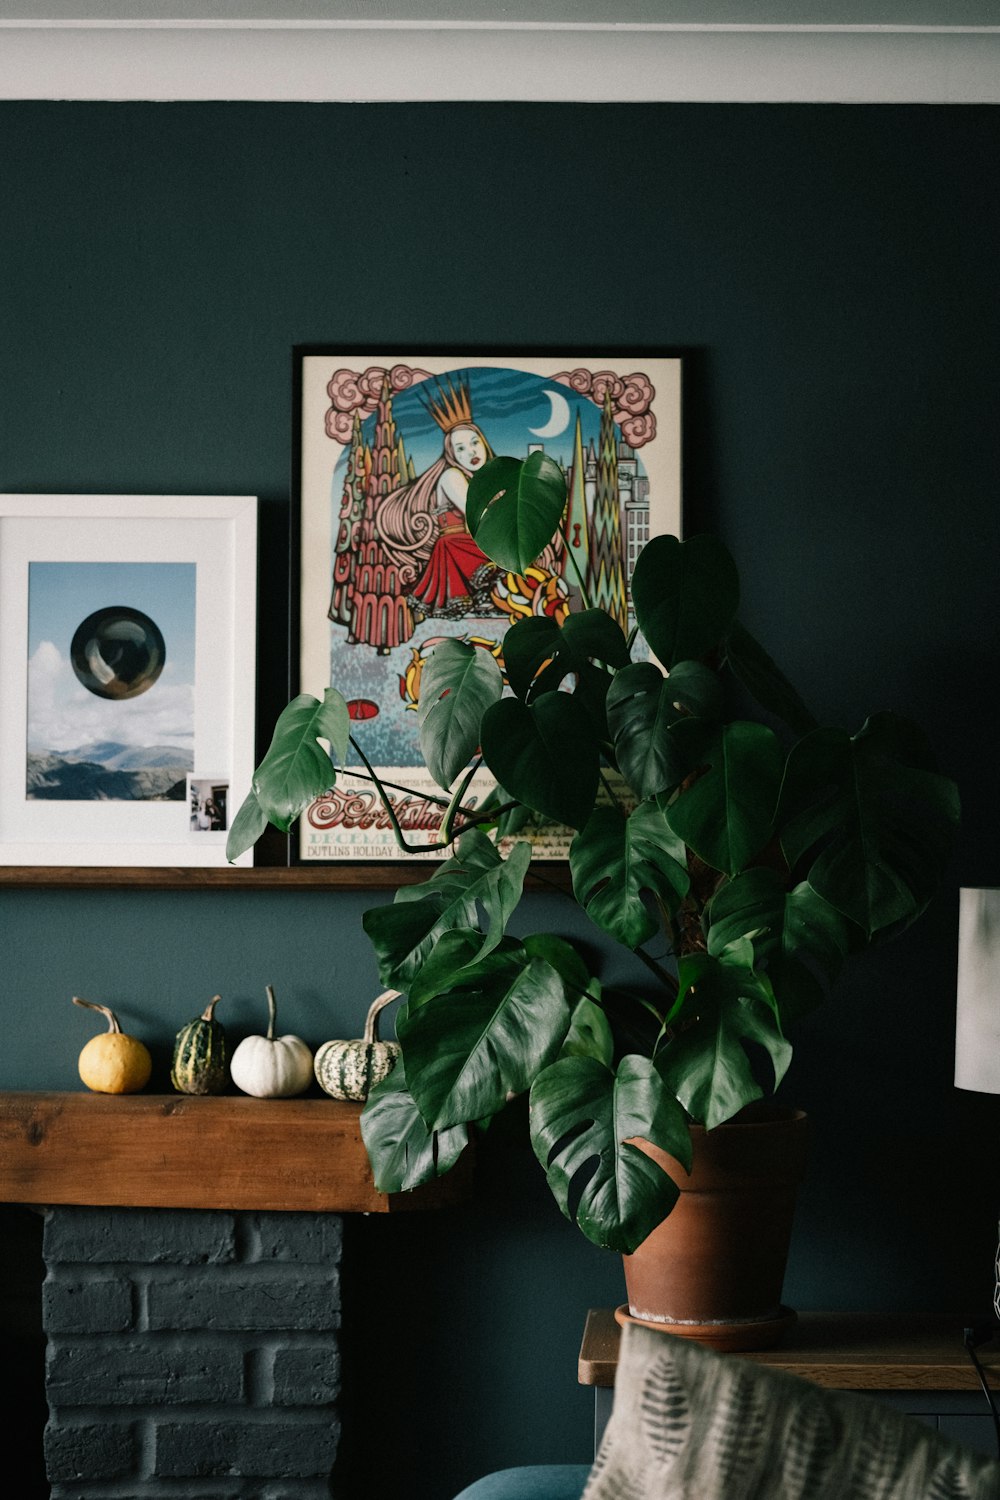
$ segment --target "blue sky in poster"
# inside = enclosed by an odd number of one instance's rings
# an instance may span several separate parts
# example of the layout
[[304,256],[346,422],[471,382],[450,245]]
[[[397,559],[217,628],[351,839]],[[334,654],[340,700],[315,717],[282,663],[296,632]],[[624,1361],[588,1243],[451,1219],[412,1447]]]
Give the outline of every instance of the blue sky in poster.
[[[469,369],[460,368],[435,378],[443,384],[450,378],[454,386],[461,379],[469,382],[473,418],[496,454],[525,458],[530,444],[541,444],[552,457],[567,466],[571,463],[576,416],[580,416],[584,447],[599,436],[600,411],[593,401],[577,394],[564,384],[514,369],[477,367]],[[434,394],[434,378],[393,396],[393,414],[409,456],[420,474],[441,456],[443,434],[426,409],[427,393]],[[333,497],[339,513],[339,487],[346,465],[346,449],[337,466]],[[374,434],[375,416],[369,416],[362,424],[367,440]],[[551,430],[561,425],[559,433]]]
[[[114,741],[130,747],[168,745],[191,751],[194,733],[195,613],[196,564],[157,562],[122,563],[41,561],[30,563],[28,623],[28,747],[44,751],[69,751],[97,741]],[[148,615],[158,625],[166,644],[166,662],[161,676],[148,691],[135,698],[119,701],[100,699],[81,685],[70,664],[70,644],[78,625],[92,612],[111,605],[128,605]]]

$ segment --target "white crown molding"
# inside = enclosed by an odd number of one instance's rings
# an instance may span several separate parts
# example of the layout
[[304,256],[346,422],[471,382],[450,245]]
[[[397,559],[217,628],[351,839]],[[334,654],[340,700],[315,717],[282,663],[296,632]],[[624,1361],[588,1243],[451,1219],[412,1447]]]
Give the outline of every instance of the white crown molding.
[[11,100],[229,100],[334,102],[459,101],[841,103],[1000,103],[1000,26],[558,22],[475,20],[104,20],[87,18],[70,20],[0,20],[0,98]]

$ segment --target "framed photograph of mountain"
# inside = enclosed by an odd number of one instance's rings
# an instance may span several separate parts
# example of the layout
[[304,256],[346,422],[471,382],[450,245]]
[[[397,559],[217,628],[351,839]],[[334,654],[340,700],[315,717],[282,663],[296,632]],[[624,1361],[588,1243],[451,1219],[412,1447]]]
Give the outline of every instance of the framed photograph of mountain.
[[[504,634],[519,617],[547,615],[559,622],[586,603],[611,609],[627,629],[631,616],[630,579],[636,555],[651,534],[681,534],[681,360],[627,351],[539,353],[307,347],[294,350],[293,520],[297,523],[298,590],[293,586],[293,663],[300,690],[320,697],[332,681],[348,702],[354,746],[351,762],[330,791],[310,806],[292,837],[295,862],[334,861],[346,883],[393,884],[411,867],[374,792],[371,769],[387,788],[410,845],[433,845],[446,799],[422,766],[417,712],[422,672],[437,644],[455,636],[503,660]],[[527,457],[541,451],[557,462],[565,479],[568,499],[560,527],[533,565],[516,575],[495,566],[479,549],[465,522],[465,495],[472,475],[493,456]],[[565,860],[569,831],[541,824],[524,829],[541,860]],[[478,772],[465,803],[475,807],[491,790],[488,776]]]
[[254,497],[4,495],[0,497],[0,864],[24,866],[224,866],[226,827],[251,780],[254,762],[257,502]]

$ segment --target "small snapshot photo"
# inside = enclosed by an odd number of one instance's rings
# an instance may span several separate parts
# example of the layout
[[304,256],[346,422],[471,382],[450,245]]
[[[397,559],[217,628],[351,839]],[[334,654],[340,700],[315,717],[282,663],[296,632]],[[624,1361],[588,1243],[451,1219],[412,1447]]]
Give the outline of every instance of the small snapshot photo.
[[227,815],[229,786],[227,781],[217,779],[188,776],[188,798],[190,813],[190,831],[196,834],[226,832],[228,827]]

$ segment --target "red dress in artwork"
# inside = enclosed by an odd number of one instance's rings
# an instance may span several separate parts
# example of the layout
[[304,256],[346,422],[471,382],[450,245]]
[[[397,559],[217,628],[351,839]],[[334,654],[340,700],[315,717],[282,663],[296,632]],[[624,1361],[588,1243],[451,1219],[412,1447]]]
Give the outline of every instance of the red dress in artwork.
[[489,566],[489,561],[467,530],[464,516],[458,508],[449,507],[439,515],[439,532],[424,570],[411,595],[425,605],[428,614],[439,612],[448,605],[466,607],[471,603],[473,592],[471,580],[476,570],[484,565]]

